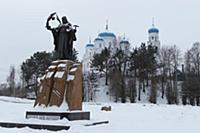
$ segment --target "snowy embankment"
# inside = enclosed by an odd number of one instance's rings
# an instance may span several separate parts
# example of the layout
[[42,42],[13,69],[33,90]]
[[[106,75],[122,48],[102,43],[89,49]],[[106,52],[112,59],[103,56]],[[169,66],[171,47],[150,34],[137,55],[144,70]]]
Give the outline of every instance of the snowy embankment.
[[[121,132],[128,133],[158,133],[162,132],[163,133],[178,133],[176,132],[186,133],[199,132],[200,130],[199,121],[200,123],[200,108],[198,107],[187,106],[167,105],[139,104],[131,104],[129,103],[125,104],[117,103],[119,104],[113,103],[98,103],[100,104],[92,103],[84,103],[84,110],[91,111],[91,121],[76,121],[70,122],[66,120],[56,121],[41,121],[33,119],[29,120],[24,119],[26,110],[31,110],[33,105],[34,101],[31,100],[10,98],[6,97],[0,97],[0,108],[1,106],[0,115],[0,121],[25,122],[42,123],[40,122],[59,124],[63,125],[64,124],[72,126],[68,131],[63,130],[58,133],[66,133],[64,132],[73,133],[123,133]],[[41,133],[46,132],[50,133],[52,131],[42,130],[36,130],[28,128],[24,128],[20,129],[14,128],[9,129],[0,127],[0,133]],[[90,123],[98,121],[102,121],[103,120],[108,120],[110,124],[105,124],[93,126],[88,127],[83,125]],[[105,105],[112,105],[112,112],[103,112],[99,109]]]

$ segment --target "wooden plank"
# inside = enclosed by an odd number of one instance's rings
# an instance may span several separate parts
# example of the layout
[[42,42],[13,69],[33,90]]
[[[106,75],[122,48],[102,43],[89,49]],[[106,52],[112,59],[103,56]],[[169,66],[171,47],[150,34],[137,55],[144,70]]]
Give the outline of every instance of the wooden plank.
[[90,124],[86,124],[83,126],[93,126],[103,124],[108,124],[110,122],[108,121],[101,121],[99,122],[95,122]]
[[2,127],[9,128],[21,128],[28,127],[34,129],[44,129],[54,131],[65,130],[69,130],[70,126],[66,126],[54,125],[37,124],[33,124],[19,123],[4,122],[0,122],[0,126]]

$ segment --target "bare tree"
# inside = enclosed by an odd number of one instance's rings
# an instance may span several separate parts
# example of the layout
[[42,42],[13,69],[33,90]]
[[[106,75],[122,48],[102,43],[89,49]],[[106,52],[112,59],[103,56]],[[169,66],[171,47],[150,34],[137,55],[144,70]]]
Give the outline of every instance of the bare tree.
[[14,66],[10,66],[10,70],[9,75],[7,79],[8,84],[9,86],[10,96],[16,96],[15,83],[15,77],[16,71]]
[[[128,70],[127,69],[128,58],[126,54],[122,50],[118,50],[113,56],[112,59],[112,63],[111,67],[112,67],[111,73],[113,78],[115,79],[117,78],[119,80],[111,80],[111,82],[114,82],[118,81],[117,86],[118,86],[117,89],[119,92],[115,94],[119,94],[120,98],[121,98],[121,102],[124,103],[126,102],[126,83],[125,78],[126,80],[126,74]],[[115,78],[114,75],[116,75],[117,73],[117,77]],[[115,84],[117,83],[113,83]]]
[[197,42],[193,44],[192,48],[187,51],[185,55],[185,81],[183,82],[182,93],[182,100],[183,104],[187,104],[187,100],[191,105],[195,105],[195,102],[199,107],[200,101],[200,43],[198,42]]
[[109,86],[110,90],[110,92],[114,97],[114,101],[117,102],[118,102],[118,100],[120,96],[120,90],[121,86],[120,88],[120,82],[119,82],[121,77],[120,73],[118,69],[113,69],[110,73],[110,79],[109,77],[110,85],[109,83],[110,88]]
[[173,93],[174,103],[177,104],[179,103],[178,96],[178,89],[177,78],[177,74],[178,66],[180,65],[181,57],[181,53],[179,48],[175,45],[173,45],[172,48],[172,67],[174,67],[173,78]]
[[108,85],[108,79],[109,67],[108,69],[109,61],[110,57],[111,59],[110,50],[106,48],[99,54],[95,54],[93,57],[92,64],[91,62],[92,67],[99,71],[100,72],[106,73],[105,74],[105,85]]
[[136,101],[136,94],[137,96],[136,92],[137,94],[136,87],[136,77],[133,77],[133,79],[131,78],[130,77],[128,81],[129,95],[130,101],[131,103],[135,103]]
[[162,46],[159,52],[159,67],[161,74],[161,79],[160,77],[161,81],[161,93],[162,91],[161,96],[161,98],[164,98],[166,85],[167,79],[167,73],[168,67],[167,69],[168,60],[171,60],[167,58],[169,58],[169,47],[164,45],[165,46]]
[[160,51],[159,56],[160,68],[161,76],[160,74],[161,80],[161,90],[162,94],[161,97],[164,98],[165,90],[165,88],[167,92],[166,96],[169,104],[178,104],[178,96],[177,79],[177,71],[179,64],[180,66],[181,54],[179,48],[178,49],[176,45],[172,45],[174,46],[163,46]]

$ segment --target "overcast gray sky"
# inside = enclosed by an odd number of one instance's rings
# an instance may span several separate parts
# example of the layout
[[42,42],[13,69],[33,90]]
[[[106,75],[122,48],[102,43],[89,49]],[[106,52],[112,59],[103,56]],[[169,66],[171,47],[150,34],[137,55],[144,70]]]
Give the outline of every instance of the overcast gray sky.
[[191,47],[192,43],[200,40],[200,0],[1,0],[0,3],[0,47],[0,82],[5,81],[8,74],[10,64],[12,65],[18,66],[36,51],[49,51],[53,50],[52,36],[50,32],[45,29],[45,23],[49,14],[56,11],[60,17],[66,15],[72,24],[77,24],[81,27],[78,30],[77,36],[78,40],[75,42],[75,46],[79,53],[79,58],[82,58],[84,51],[84,46],[88,41],[89,35],[93,40],[99,32],[104,31],[105,27],[105,23],[108,18],[109,22],[109,29],[117,35],[122,35],[125,33],[130,40],[133,47],[140,44],[142,42],[146,42],[148,36],[147,31],[152,22],[152,17],[155,17],[155,25],[160,29],[160,35],[161,45],[168,45],[175,44],[183,51],[184,51]]

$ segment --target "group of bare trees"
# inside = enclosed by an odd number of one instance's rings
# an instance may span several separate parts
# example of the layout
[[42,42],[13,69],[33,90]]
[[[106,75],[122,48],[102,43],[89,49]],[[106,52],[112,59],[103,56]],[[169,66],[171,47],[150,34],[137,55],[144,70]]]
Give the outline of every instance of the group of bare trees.
[[188,103],[192,105],[200,105],[200,44],[199,42],[195,42],[197,43],[194,43],[191,49],[187,50],[187,52],[185,54],[185,79],[182,86],[182,100],[183,104],[188,104]]
[[[195,105],[200,105],[200,43],[194,43],[191,49],[188,50],[183,57],[180,50],[176,45],[168,46],[162,46],[160,49],[152,45],[147,45],[143,42],[140,47],[132,49],[134,50],[128,54],[123,51],[119,49],[116,53],[112,54],[106,54],[105,58],[105,51],[99,54],[96,54],[92,62],[92,68],[98,71],[102,71],[106,72],[106,83],[109,87],[110,95],[112,95],[115,102],[121,101],[123,103],[128,101],[133,102],[142,100],[141,94],[144,93],[146,99],[148,98],[150,103],[157,103],[157,98],[160,97],[163,99],[166,99],[168,104],[179,104],[179,103]],[[105,50],[109,53],[109,48]]]
[[[128,53],[124,53],[124,51],[120,49],[118,49],[115,53],[109,54],[105,54],[106,52],[104,51],[111,53],[109,49],[105,49],[99,54],[94,55],[94,58],[92,62],[92,67],[98,71],[103,71],[104,68],[108,70],[104,70],[106,72],[105,76],[109,81],[109,85],[107,81],[104,85],[108,85],[110,89],[109,88],[110,93],[113,97],[115,102],[121,101],[123,103],[127,102],[127,99],[132,102],[136,102],[136,94],[138,91],[138,100],[141,100],[141,91],[146,92],[146,87],[149,87],[149,81],[156,81],[156,75],[155,77],[157,64],[156,58],[157,54],[157,48],[151,45],[146,46],[146,45],[147,44],[143,43],[142,44],[139,48],[135,48],[132,52]],[[156,103],[156,94],[155,96],[156,90],[156,82],[155,84],[151,84],[152,86],[152,92],[155,92],[155,93],[152,93],[150,98],[149,98],[151,102]]]
[[11,65],[9,69],[9,73],[7,77],[7,80],[6,81],[8,82],[0,84],[0,95],[9,96],[17,97],[21,97],[22,96],[21,87],[20,89],[21,85],[20,80],[16,79],[18,78],[18,72],[17,68],[13,65]]
[[[50,65],[52,61],[57,59],[54,52],[50,52],[42,51],[40,52],[36,52],[22,63],[20,67],[20,69],[18,69],[14,66],[10,66],[10,69],[9,74],[7,78],[7,83],[5,84],[0,85],[1,87],[0,91],[0,95],[13,96],[20,97],[24,97],[33,98],[37,95],[38,87],[38,78],[40,78],[44,75],[46,70]],[[74,61],[78,61],[77,59],[77,55],[78,53],[74,48],[73,53],[73,59]]]
[[[2,95],[12,96],[21,97],[27,97],[30,92],[30,94],[32,93],[34,95],[29,97],[33,97],[38,94],[37,93],[38,83],[37,78],[42,77],[45,72],[45,71],[50,64],[53,59],[53,55],[54,54],[43,51],[42,52],[38,52],[34,53],[31,57],[25,60],[20,67],[20,70],[19,70],[14,66],[10,66],[10,70],[9,74],[7,78],[7,86],[4,87]],[[17,71],[20,71],[18,74]]]
[[160,66],[159,65],[160,76],[159,74],[161,85],[161,96],[163,99],[165,94],[167,99],[168,103],[169,104],[177,104],[179,103],[178,94],[178,77],[177,72],[179,71],[181,64],[182,59],[181,58],[181,54],[180,50],[175,46],[177,45],[172,45],[174,46],[163,46],[160,50],[159,54],[159,58]]

